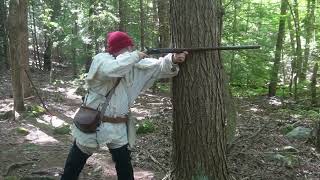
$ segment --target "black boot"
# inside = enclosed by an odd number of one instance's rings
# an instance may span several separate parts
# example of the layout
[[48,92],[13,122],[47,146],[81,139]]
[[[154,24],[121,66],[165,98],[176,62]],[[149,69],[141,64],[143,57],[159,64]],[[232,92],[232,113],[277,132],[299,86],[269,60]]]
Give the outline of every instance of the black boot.
[[80,150],[76,144],[76,142],[74,142],[72,148],[71,148],[65,164],[64,171],[61,177],[61,180],[77,180],[81,171],[86,163],[87,160],[91,155],[84,153]]
[[115,167],[117,172],[118,180],[134,180],[133,171],[130,154],[131,154],[130,150],[127,149],[128,145],[126,145],[116,149],[110,149],[110,153],[112,154],[112,158],[115,163]]

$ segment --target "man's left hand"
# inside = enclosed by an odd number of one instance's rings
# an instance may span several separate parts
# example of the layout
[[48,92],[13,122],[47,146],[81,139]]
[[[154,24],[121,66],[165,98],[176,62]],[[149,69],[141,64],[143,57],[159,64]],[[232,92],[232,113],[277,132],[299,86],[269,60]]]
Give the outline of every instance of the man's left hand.
[[178,64],[183,63],[185,60],[186,56],[188,53],[189,52],[185,51],[181,53],[174,53],[172,61],[173,63]]

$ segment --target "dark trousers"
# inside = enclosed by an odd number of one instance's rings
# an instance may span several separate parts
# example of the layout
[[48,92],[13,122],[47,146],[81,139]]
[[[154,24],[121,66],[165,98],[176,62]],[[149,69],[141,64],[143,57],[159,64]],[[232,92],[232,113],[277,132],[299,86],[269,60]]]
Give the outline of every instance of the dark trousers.
[[[77,180],[87,160],[91,155],[82,152],[77,146],[75,142],[74,143],[70,151],[65,164],[64,171],[61,177],[61,180]],[[131,163],[131,159],[130,155],[131,153],[128,149],[128,145],[126,145],[116,149],[110,149],[110,153],[112,154],[112,158],[115,163],[116,173],[117,171],[118,180],[134,180],[132,164]]]

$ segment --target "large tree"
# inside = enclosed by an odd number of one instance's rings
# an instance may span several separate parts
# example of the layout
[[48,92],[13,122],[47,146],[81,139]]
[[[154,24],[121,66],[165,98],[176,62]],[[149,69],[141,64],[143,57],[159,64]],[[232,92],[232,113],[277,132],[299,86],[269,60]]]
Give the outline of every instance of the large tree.
[[124,0],[118,0],[119,18],[120,22],[119,20],[119,30],[121,31],[125,31],[127,30],[128,22],[128,15],[127,17],[128,10],[127,12],[128,8],[128,2]]
[[[222,180],[229,179],[226,160],[226,151],[225,122],[227,118],[226,105],[226,91],[225,75],[219,50],[210,52],[193,53],[188,56],[186,63],[180,66],[181,69],[179,75],[173,79],[173,116],[174,120],[173,129],[173,150],[174,178],[179,180],[204,179],[217,179]],[[176,47],[189,47],[216,46],[220,45],[222,21],[222,7],[221,0],[204,0],[200,1],[186,0],[170,0],[171,31],[173,36],[173,45]]]
[[310,48],[310,46],[313,34],[314,34],[314,29],[315,15],[315,11],[316,1],[314,0],[307,0],[307,14],[305,20],[305,30],[306,28],[305,42],[304,59],[302,68],[302,72],[301,77],[303,81],[304,79],[305,81],[308,68],[308,64],[311,53]]
[[158,5],[158,9],[159,27],[159,32],[160,44],[159,46],[164,48],[169,46],[170,42],[169,24],[169,7],[168,9],[169,4],[169,0],[157,0]]
[[21,76],[24,67],[23,65],[28,58],[27,54],[28,48],[25,41],[27,40],[26,36],[27,22],[26,24],[27,16],[27,0],[10,0],[9,11],[8,21],[9,39],[9,55],[11,64],[12,74],[12,83],[14,102],[14,107],[16,111],[24,111],[24,104],[23,85]]
[[7,51],[7,25],[6,27],[7,19],[7,7],[6,0],[0,0],[0,61],[1,67],[5,67],[6,65],[8,68]]
[[[46,37],[46,47],[44,53],[44,69],[48,71],[51,71],[52,61],[52,50],[54,41],[53,36],[53,35],[55,28],[56,27],[52,26],[52,23],[50,23],[46,25],[46,30],[47,28],[48,33]],[[50,21],[52,22],[56,22],[57,19],[61,12],[61,1],[59,0],[50,1],[52,0],[46,0],[46,3],[51,10],[52,10],[51,12]]]
[[271,72],[269,88],[269,96],[275,96],[276,94],[276,89],[277,85],[279,68],[280,66],[281,54],[283,47],[283,40],[285,36],[285,32],[286,14],[288,4],[287,0],[282,0],[281,3],[281,10],[280,14],[279,27],[277,40],[275,54],[274,63]]

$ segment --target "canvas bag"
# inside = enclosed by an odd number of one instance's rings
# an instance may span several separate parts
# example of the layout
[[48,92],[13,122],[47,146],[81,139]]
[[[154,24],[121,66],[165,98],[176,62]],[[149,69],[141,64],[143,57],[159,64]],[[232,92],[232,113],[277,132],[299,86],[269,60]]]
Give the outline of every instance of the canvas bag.
[[91,108],[84,105],[85,104],[84,102],[76,113],[73,119],[73,121],[76,127],[80,130],[85,133],[95,133],[97,128],[99,127],[101,123],[101,119],[104,115],[104,113],[106,109],[109,104],[111,97],[113,94],[116,88],[120,82],[121,78],[118,78],[115,84],[111,90],[105,95],[106,100],[102,107],[101,112],[97,109],[99,108],[95,109]]

